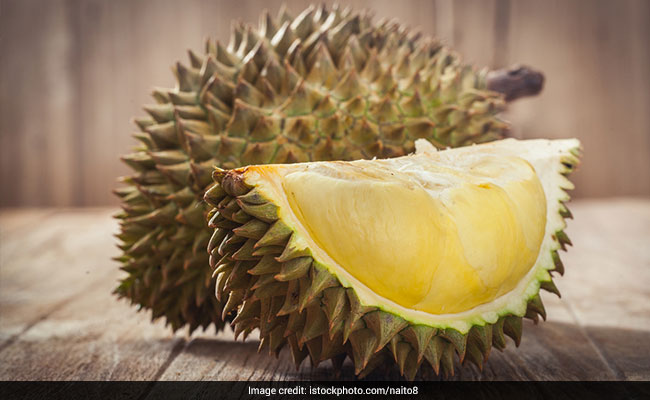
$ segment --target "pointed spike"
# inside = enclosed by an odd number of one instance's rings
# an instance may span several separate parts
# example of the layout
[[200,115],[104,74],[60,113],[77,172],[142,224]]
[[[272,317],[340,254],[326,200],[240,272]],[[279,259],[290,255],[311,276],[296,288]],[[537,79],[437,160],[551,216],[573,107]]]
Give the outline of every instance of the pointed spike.
[[572,243],[567,234],[562,230],[555,232],[555,235],[561,246],[563,250],[566,250],[566,246],[564,245],[568,245],[572,246]]
[[335,97],[343,101],[347,100],[355,96],[364,95],[366,92],[365,87],[360,83],[359,78],[355,69],[351,69],[346,73],[337,85],[333,90],[332,93]]
[[264,204],[269,201],[262,195],[257,187],[253,187],[250,191],[244,194],[237,197],[240,200],[246,203],[253,205],[260,205]]
[[245,291],[243,290],[237,290],[230,292],[228,300],[224,306],[222,311],[221,318],[225,321],[230,311],[235,310],[237,306],[241,305]]
[[528,304],[528,308],[532,310],[541,316],[543,320],[546,320],[546,313],[545,308],[541,299],[541,297],[538,292],[534,297],[529,300]]
[[253,217],[263,221],[267,223],[272,223],[279,219],[278,212],[278,207],[274,204],[269,202],[264,204],[258,205],[252,205],[244,202],[238,199],[237,201],[242,210]]
[[275,49],[275,50],[280,56],[284,56],[291,45],[295,41],[296,37],[293,31],[290,26],[290,21],[285,21],[282,25],[277,31],[272,38],[270,42]]
[[466,357],[463,363],[465,365],[468,361],[476,365],[481,372],[483,368],[483,364],[485,359],[483,354],[478,347],[474,346],[468,346]]
[[276,258],[277,261],[282,262],[288,261],[295,258],[306,256],[311,256],[311,252],[302,242],[297,235],[292,234],[281,255]]
[[325,268],[314,262],[311,277],[311,283],[304,296],[301,296],[299,309],[302,309],[314,299],[320,295],[327,288],[338,286],[338,280]]
[[260,307],[260,301],[256,300],[249,300],[244,300],[235,318],[233,319],[232,324],[237,324],[237,323],[250,318],[255,318],[259,317],[261,308]]
[[544,282],[541,282],[540,286],[541,288],[542,289],[555,294],[560,298],[561,298],[561,294],[559,290],[556,286],[554,282],[552,280]]
[[261,258],[259,262],[255,266],[247,272],[252,275],[261,275],[272,274],[276,273],[280,270],[281,264],[276,261],[272,255],[266,255]]
[[259,240],[256,245],[256,247],[261,247],[266,246],[277,245],[284,246],[291,235],[292,231],[283,221],[279,220],[270,226],[270,227],[265,233]]
[[298,279],[307,274],[312,263],[312,257],[300,257],[289,260],[283,263],[280,271],[276,276],[275,274],[275,279],[279,281],[288,281]]
[[470,348],[474,349],[478,349],[482,354],[482,359],[487,360],[489,354],[491,350],[492,344],[492,330],[491,326],[487,325],[482,326],[477,325],[473,326],[468,334],[468,344],[467,346],[469,352]]
[[373,332],[369,329],[362,329],[351,333],[349,339],[351,344],[355,369],[355,374],[359,374],[367,365],[371,357],[375,352],[374,350],[377,346],[377,338]]
[[328,326],[326,317],[319,304],[306,309],[306,318],[304,328],[299,339],[299,346],[319,336],[324,335],[327,331]]
[[409,354],[412,350],[412,347],[408,343],[404,342],[398,342],[396,345],[396,352],[394,355],[396,361],[400,371],[400,375],[404,375]]
[[232,259],[237,260],[255,260],[258,258],[253,255],[255,240],[253,239],[249,239],[232,255]]
[[432,367],[438,376],[440,372],[440,363],[441,359],[446,352],[453,354],[452,345],[446,340],[439,336],[434,336],[427,344],[426,349],[425,347],[424,357],[429,363]]
[[492,331],[492,343],[494,347],[500,350],[505,349],[506,345],[505,337],[503,332],[504,318],[500,317],[491,327]]
[[462,362],[465,356],[467,344],[467,335],[463,334],[456,330],[452,328],[447,328],[447,329],[440,331],[439,335],[443,337],[449,341],[453,344],[459,356],[460,361]]
[[298,281],[290,281],[288,285],[287,291],[284,303],[276,315],[280,316],[287,315],[294,313],[298,310],[299,289],[299,285]]
[[[284,336],[287,337],[294,334],[298,337],[301,333],[302,329],[305,327],[306,313],[295,312],[291,312],[288,319],[287,326],[285,331]],[[300,342],[297,343],[301,349],[304,345]]]
[[563,275],[565,270],[562,262],[559,255],[558,251],[554,250],[551,252],[553,261],[555,266],[554,270],[558,272],[561,275]]
[[282,252],[283,252],[284,248],[283,246],[266,246],[262,247],[259,247],[254,250],[253,255],[259,257],[267,255],[271,255],[275,257],[279,256]]
[[358,297],[352,288],[347,288],[346,292],[350,306],[350,312],[345,322],[344,329],[344,341],[347,341],[351,332],[354,330],[356,324],[362,316],[368,313],[376,310],[376,307],[371,307],[362,305]]
[[504,320],[503,330],[506,335],[510,337],[514,340],[516,346],[518,347],[521,341],[522,331],[523,328],[522,323],[522,318],[515,316],[506,316]]
[[317,368],[320,363],[322,355],[322,342],[321,338],[316,338],[312,340],[305,343],[308,350],[311,363],[313,368]]
[[293,360],[297,370],[298,370],[303,360],[307,357],[308,353],[308,349],[302,349],[298,344],[296,337],[292,335],[287,338],[290,348]]
[[[256,219],[252,219],[239,227],[232,230],[238,236],[259,240],[268,231],[269,225],[261,221]],[[257,242],[256,245],[257,248]]]
[[438,329],[422,325],[413,325],[399,334],[406,339],[410,343],[417,355],[417,362],[421,361],[426,351],[432,337],[437,333]]
[[330,322],[330,330],[332,327],[334,322],[341,316],[344,309],[347,303],[347,298],[345,289],[341,287],[335,287],[329,288],[324,290],[324,299],[325,311],[327,315]]
[[363,316],[363,319],[367,327],[373,331],[377,339],[376,343],[377,347],[373,350],[376,352],[384,348],[395,335],[408,326],[407,322],[401,318],[393,314],[378,310],[369,313]]

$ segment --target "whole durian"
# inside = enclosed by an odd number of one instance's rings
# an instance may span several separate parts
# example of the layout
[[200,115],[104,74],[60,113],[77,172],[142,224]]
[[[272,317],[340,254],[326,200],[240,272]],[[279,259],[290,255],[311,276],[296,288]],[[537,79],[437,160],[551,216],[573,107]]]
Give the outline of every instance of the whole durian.
[[501,350],[506,347],[505,334],[519,344],[522,332],[522,318],[546,318],[539,288],[559,294],[549,272],[564,273],[557,251],[570,242],[564,231],[568,196],[565,191],[574,187],[565,177],[578,163],[579,145],[577,139],[516,141],[512,139],[436,152],[429,142],[420,138],[416,155],[388,159],[249,166],[228,171],[217,169],[213,175],[217,183],[205,193],[205,200],[214,207],[209,224],[215,229],[207,247],[216,278],[217,297],[226,303],[222,316],[231,315],[236,337],[259,329],[261,347],[276,355],[287,344],[298,367],[307,356],[314,366],[329,359],[337,370],[347,357],[351,358],[358,376],[363,377],[377,367],[397,364],[401,374],[411,381],[420,369],[453,375],[455,354],[460,362],[472,362],[481,369],[493,346]]
[[214,298],[214,288],[205,248],[211,235],[204,220],[208,209],[201,200],[213,167],[230,168],[251,164],[399,157],[414,151],[414,139],[425,138],[439,147],[467,145],[501,138],[509,127],[495,116],[504,108],[504,100],[540,91],[542,76],[521,68],[492,76],[462,64],[457,55],[439,43],[392,22],[373,23],[369,14],[322,7],[309,7],[294,19],[282,9],[276,19],[264,12],[258,29],[235,23],[228,48],[208,40],[204,56],[190,52],[190,65],[177,64],[173,69],[179,84],[173,89],[157,89],[152,93],[156,103],[144,107],[149,117],[135,120],[141,131],[134,135],[142,144],[123,159],[135,172],[122,180],[127,185],[115,191],[122,201],[119,241],[123,254],[117,258],[126,274],[115,292],[142,308],[151,309],[153,320],[163,316],[175,331],[188,323],[190,331],[213,324],[220,330],[223,305]]

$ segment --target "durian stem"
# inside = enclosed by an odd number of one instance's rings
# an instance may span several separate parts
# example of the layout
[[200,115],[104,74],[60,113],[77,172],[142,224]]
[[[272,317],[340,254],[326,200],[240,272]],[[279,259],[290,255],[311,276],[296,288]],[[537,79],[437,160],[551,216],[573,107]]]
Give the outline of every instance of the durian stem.
[[545,78],[542,73],[526,66],[516,65],[511,67],[492,71],[489,72],[487,78],[487,89],[505,94],[505,100],[509,102],[523,97],[534,96],[540,93],[543,88]]

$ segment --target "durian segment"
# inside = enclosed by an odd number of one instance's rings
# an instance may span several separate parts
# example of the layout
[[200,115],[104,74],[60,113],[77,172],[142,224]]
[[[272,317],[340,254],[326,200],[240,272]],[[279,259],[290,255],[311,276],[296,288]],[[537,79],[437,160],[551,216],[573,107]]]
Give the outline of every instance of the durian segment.
[[[152,319],[164,317],[174,330],[189,324],[189,331],[212,324],[222,327],[223,305],[210,295],[215,289],[204,248],[211,233],[205,227],[206,206],[200,199],[210,182],[212,167],[235,168],[243,165],[402,156],[413,151],[416,138],[427,138],[439,147],[458,146],[499,139],[509,127],[496,116],[505,106],[503,95],[486,90],[486,70],[477,71],[461,62],[459,56],[436,41],[390,21],[373,22],[370,13],[321,6],[310,7],[292,18],[284,9],[275,17],[264,12],[258,28],[235,22],[229,44],[207,41],[204,53],[190,52],[189,64],[178,63],[172,67],[178,83],[174,89],[157,88],[152,93],[155,103],[144,107],[149,117],[135,119],[140,131],[133,135],[141,143],[135,152],[122,158],[134,171],[123,180],[129,187],[115,191],[121,199],[119,246],[123,253],[117,259],[126,273],[115,293],[142,307],[153,310]],[[232,223],[221,221],[225,228]]]
[[[352,358],[357,376],[363,377],[378,367],[389,367],[392,359],[406,379],[412,379],[419,370],[431,368],[436,374],[454,374],[454,352],[462,363],[472,362],[481,369],[493,346],[503,350],[507,335],[518,345],[521,339],[523,317],[536,320],[547,317],[539,293],[539,288],[559,294],[548,271],[564,272],[557,250],[570,242],[562,230],[564,226],[563,218],[571,215],[563,203],[569,199],[565,191],[573,186],[565,177],[578,164],[579,146],[577,140],[551,141],[507,141],[435,153],[430,143],[418,142],[418,154],[439,160],[454,160],[460,165],[475,158],[477,151],[506,159],[520,157],[532,165],[546,195],[546,227],[540,253],[534,266],[512,291],[490,302],[460,313],[437,315],[409,309],[375,294],[341,268],[334,268],[312,251],[319,249],[294,226],[272,192],[281,197],[285,192],[276,170],[297,166],[249,167],[231,171],[215,170],[213,177],[217,183],[206,192],[204,199],[212,206],[210,226],[215,229],[207,247],[216,280],[216,295],[222,301],[228,301],[223,316],[232,314],[235,336],[246,335],[258,328],[261,339],[260,348],[267,347],[276,356],[283,346],[289,346],[297,367],[308,356],[314,366],[329,358],[339,369],[346,357]],[[265,182],[277,184],[271,190],[261,188]],[[318,168],[337,163],[311,163]],[[276,169],[270,179],[262,171]],[[416,155],[401,160],[420,157]]]
[[[318,248],[311,250],[328,265],[341,268],[378,295],[407,308],[435,314],[458,313],[490,301],[512,290],[534,264],[543,238],[546,214],[546,201],[542,187],[531,165],[518,157],[498,157],[488,154],[479,154],[451,165],[440,164],[432,157],[421,156],[377,162],[337,163],[328,165],[300,164],[288,168],[262,167],[266,179],[281,181],[284,194],[276,193],[280,209],[287,208],[287,218],[295,217],[291,224]],[[258,186],[265,192],[266,183]]]

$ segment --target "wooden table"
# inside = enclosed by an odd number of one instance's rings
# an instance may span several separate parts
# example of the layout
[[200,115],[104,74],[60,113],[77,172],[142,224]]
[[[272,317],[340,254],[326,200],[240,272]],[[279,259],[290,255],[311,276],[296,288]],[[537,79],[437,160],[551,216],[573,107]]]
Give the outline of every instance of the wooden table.
[[[215,335],[213,330],[199,334],[172,333],[159,322],[151,324],[149,312],[138,312],[124,301],[118,301],[111,293],[121,273],[111,258],[118,253],[112,235],[118,228],[111,216],[113,209],[83,209],[47,210],[4,210],[0,212],[0,380],[254,380],[335,379],[328,362],[313,371],[306,362],[296,371],[286,350],[281,353],[279,361],[256,351],[258,341],[234,342],[231,330]],[[518,350],[510,340],[504,353],[494,350],[482,373],[472,366],[460,369],[452,379],[471,380],[650,380],[650,199],[614,199],[573,202],[571,208],[576,219],[569,222],[568,233],[575,246],[562,256],[568,272],[556,282],[563,295],[562,300],[546,292],[542,295],[550,318],[537,325],[525,323],[523,340]],[[353,379],[352,367],[348,364],[341,379]]]

